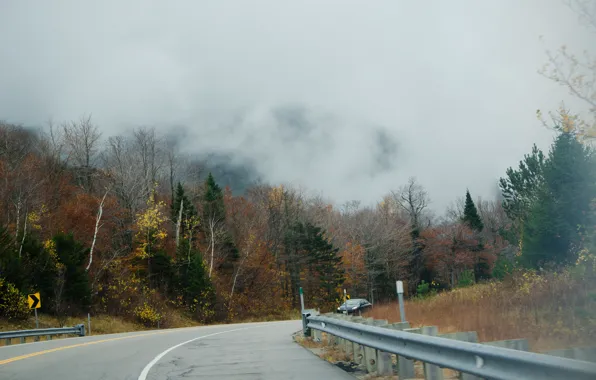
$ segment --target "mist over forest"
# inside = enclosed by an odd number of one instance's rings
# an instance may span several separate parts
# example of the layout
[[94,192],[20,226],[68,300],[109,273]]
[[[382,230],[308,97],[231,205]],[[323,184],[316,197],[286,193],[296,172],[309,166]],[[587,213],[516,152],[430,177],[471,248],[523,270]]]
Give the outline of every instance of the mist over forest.
[[299,293],[303,289],[308,306],[332,311],[342,300],[344,290],[377,303],[393,301],[395,279],[404,280],[409,298],[422,299],[473,286],[532,288],[543,296],[569,288],[582,309],[564,317],[545,309],[544,314],[569,319],[577,336],[596,337],[592,314],[596,309],[592,291],[596,270],[596,135],[593,40],[596,29],[595,0],[472,1],[416,3],[381,1],[373,8],[346,1],[284,3],[273,0],[209,4],[185,1],[168,4],[106,1],[95,4],[72,1],[53,3],[23,1],[0,4],[0,151],[0,311],[0,319],[22,321],[30,317],[24,294],[42,292],[46,313],[61,319],[90,313],[116,317],[148,327],[175,327],[181,316],[200,323],[241,321],[266,313],[268,319],[287,319],[300,308]]

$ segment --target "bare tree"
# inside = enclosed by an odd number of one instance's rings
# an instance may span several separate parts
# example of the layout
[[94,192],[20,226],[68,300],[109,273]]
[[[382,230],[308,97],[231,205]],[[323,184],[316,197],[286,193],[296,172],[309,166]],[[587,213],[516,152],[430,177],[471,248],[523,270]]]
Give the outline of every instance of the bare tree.
[[171,194],[171,199],[174,200],[175,194],[175,185],[178,172],[180,166],[178,148],[178,141],[172,136],[165,139],[165,158],[167,166],[169,182]]
[[112,182],[112,189],[125,208],[128,209],[131,215],[136,215],[139,206],[145,202],[146,198],[142,188],[145,186],[145,179],[140,161],[134,151],[135,147],[129,140],[122,136],[115,136],[108,139],[106,148],[102,155],[103,165],[106,169]]
[[501,202],[498,200],[484,200],[479,197],[476,203],[478,212],[482,220],[484,227],[482,233],[486,239],[490,239],[491,241],[496,242],[501,230],[509,223],[509,219],[508,219]]
[[241,258],[235,269],[230,294],[230,303],[232,302],[233,296],[239,279],[249,259],[258,245],[258,239],[257,235],[258,231],[264,227],[264,214],[263,210],[259,210],[242,198],[235,202],[232,210],[232,222],[235,227],[236,243],[241,253]]
[[61,169],[66,162],[68,162],[68,153],[65,149],[66,142],[65,141],[65,137],[63,132],[63,128],[56,127],[52,119],[47,120],[47,131],[42,131],[39,147],[41,155],[48,161],[47,166],[52,169],[52,172],[62,170],[56,170],[57,168]]
[[447,223],[451,223],[460,221],[464,215],[465,201],[464,197],[460,196],[447,207],[446,213]]
[[[589,108],[593,120],[585,120],[577,116],[573,115],[562,106],[557,114],[550,113],[551,117],[557,125],[565,131],[575,133],[580,139],[587,140],[596,139],[596,57],[593,56],[594,52],[585,51],[579,56],[568,50],[565,45],[554,52],[547,50],[547,62],[538,73],[566,88],[572,96],[584,102]],[[593,33],[596,34],[596,0],[566,0],[565,3],[578,15],[579,21]],[[538,116],[542,118],[539,110]]]
[[421,218],[424,211],[427,207],[430,201],[426,190],[417,182],[415,177],[410,177],[407,184],[403,186],[397,191],[391,191],[392,200],[408,214],[412,228],[417,231],[421,226]]
[[4,208],[2,215],[5,219],[6,224],[14,224],[14,243],[20,254],[28,231],[28,214],[39,206],[42,196],[41,189],[48,181],[48,176],[44,171],[37,153],[40,146],[39,134],[19,126],[0,122],[0,161],[5,174],[2,188],[0,192],[0,203]]
[[162,168],[164,163],[163,156],[163,142],[157,135],[154,128],[139,128],[133,131],[133,143],[135,148],[134,151],[141,164],[141,168],[144,179],[144,184],[143,188],[144,194],[144,199],[147,199],[158,180]]
[[95,166],[98,152],[101,134],[96,126],[91,119],[91,115],[81,117],[78,121],[73,121],[66,123],[62,126],[66,145],[68,152],[70,163],[80,172],[79,177],[84,188],[90,191],[91,187],[91,180],[92,170]]
[[385,201],[379,203],[376,208],[362,207],[357,200],[343,204],[334,225],[337,230],[337,246],[344,247],[349,246],[349,265],[346,270],[351,281],[349,291],[354,294],[367,295],[372,300],[388,297],[393,286],[385,281],[380,283],[380,279],[401,279],[406,280],[409,276],[408,266],[412,253],[411,227],[408,216],[400,207],[394,204],[391,197],[386,197]]

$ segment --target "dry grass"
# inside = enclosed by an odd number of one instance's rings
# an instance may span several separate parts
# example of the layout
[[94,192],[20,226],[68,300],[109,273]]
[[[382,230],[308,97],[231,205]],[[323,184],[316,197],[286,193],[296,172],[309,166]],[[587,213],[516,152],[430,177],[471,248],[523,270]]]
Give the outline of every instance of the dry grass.
[[262,315],[257,316],[253,316],[245,318],[241,318],[239,317],[234,320],[233,323],[240,323],[263,322],[279,321],[290,320],[301,320],[301,314],[299,310],[291,310],[281,313],[271,314],[267,314],[263,313]]
[[[97,335],[138,331],[142,331],[152,329],[146,327],[141,324],[131,322],[119,317],[114,317],[106,315],[91,316],[91,330],[92,335]],[[32,317],[25,321],[11,322],[13,321],[0,320],[0,331],[9,331],[31,329],[35,329],[35,318]],[[169,320],[169,327],[187,327],[196,326],[197,323],[180,314],[172,313]],[[60,323],[56,317],[44,314],[39,314],[39,328],[59,327]],[[72,326],[83,323],[88,327],[87,322],[87,316],[83,317],[70,317],[66,319],[64,326]],[[5,344],[5,341],[0,341],[0,346]],[[33,341],[33,338],[28,338],[28,342]],[[56,336],[51,339],[57,339],[61,336]],[[17,340],[13,340],[14,345]],[[41,339],[46,340],[43,336]]]
[[314,341],[312,338],[304,338],[301,333],[294,336],[294,340],[299,344],[306,348],[307,348],[314,352],[322,359],[334,364],[340,362],[347,362],[351,361],[351,356],[341,350],[338,346],[328,345],[325,343],[327,339],[324,333],[323,341],[319,342]]
[[[352,358],[352,354],[348,354],[342,350],[339,346],[327,345],[327,333],[322,333],[322,341],[317,342],[310,338],[303,337],[302,334],[295,334],[294,339],[297,343],[310,350],[322,359],[334,364],[351,362]],[[359,371],[352,374],[360,380],[397,380],[400,378],[396,375],[380,376],[375,373],[368,374],[361,364]],[[424,379],[424,370],[422,362],[416,361],[414,363],[415,379]],[[453,380],[459,378],[459,372],[448,369],[443,369],[443,375],[445,380]],[[397,358],[393,354],[393,365],[396,366],[397,362]]]
[[[149,330],[157,328],[155,327],[147,327],[139,323],[132,322],[121,317],[105,315],[91,315],[91,331],[92,335],[97,335]],[[299,311],[292,311],[287,313],[274,315],[264,314],[260,317],[238,318],[233,323],[263,322],[281,320],[296,320],[301,318]],[[200,324],[184,314],[171,309],[167,315],[167,328],[175,328],[199,326]],[[35,319],[33,316],[24,321],[9,321],[0,319],[0,331],[9,331],[31,329],[35,329]],[[44,314],[39,314],[39,328],[60,327],[59,321],[56,317]],[[68,317],[64,323],[64,326],[72,326],[83,323],[88,327],[86,315],[79,317]],[[28,342],[33,341],[33,338],[28,338]],[[6,343],[2,340],[0,346]],[[56,336],[51,339],[57,339],[60,337]],[[40,340],[46,340],[43,336]],[[17,340],[13,340],[14,345]]]
[[[540,276],[530,272],[517,274],[507,281],[481,284],[448,292],[423,300],[414,300],[406,302],[405,307],[407,318],[413,327],[428,325],[438,326],[441,333],[461,331],[477,331],[481,342],[521,338],[525,338],[529,340],[531,350],[538,352],[554,349],[590,345],[596,341],[596,276],[587,277],[566,271],[558,274],[552,273]],[[395,303],[377,306],[367,315],[376,319],[386,319],[392,322],[400,321],[397,307]]]

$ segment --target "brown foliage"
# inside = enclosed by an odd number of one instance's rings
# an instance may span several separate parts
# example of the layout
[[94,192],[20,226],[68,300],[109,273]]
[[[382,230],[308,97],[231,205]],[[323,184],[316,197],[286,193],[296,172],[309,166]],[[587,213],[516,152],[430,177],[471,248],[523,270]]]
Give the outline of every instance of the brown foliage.
[[[596,324],[592,317],[596,312],[596,276],[585,277],[572,270],[567,270],[562,272],[539,275],[533,272],[519,272],[505,281],[480,284],[447,292],[422,300],[411,300],[405,303],[406,317],[413,326],[437,325],[441,333],[464,331],[477,331],[481,342],[523,338],[528,338],[532,351],[540,351],[592,344],[596,338]],[[376,305],[369,316],[394,322],[400,321],[396,304]]]
[[[345,275],[343,286],[351,296],[371,297],[376,300],[393,297],[394,278],[406,280],[415,288],[423,269],[431,270],[438,280],[455,284],[459,274],[482,260],[492,265],[494,245],[499,244],[497,231],[503,218],[497,206],[488,203],[483,217],[491,219],[491,234],[481,236],[457,223],[435,226],[426,210],[429,200],[425,190],[411,178],[408,185],[386,197],[375,207],[362,207],[355,201],[338,208],[321,197],[307,197],[301,189],[288,187],[254,186],[243,196],[234,196],[227,186],[224,192],[225,218],[214,232],[218,244],[211,245],[206,233],[209,222],[200,218],[188,251],[201,252],[205,261],[214,253],[214,270],[211,278],[216,292],[216,311],[222,320],[257,317],[265,313],[273,318],[286,316],[299,305],[298,286],[306,290],[307,307],[335,307],[318,301],[318,277],[322,277],[306,259],[308,252],[289,252],[287,235],[297,223],[310,223],[322,229],[324,237],[338,249]],[[181,308],[185,307],[177,294],[172,293],[173,282],[166,287],[150,281],[151,256],[139,261],[134,249],[145,243],[139,237],[139,224],[152,206],[146,204],[151,189],[155,189],[155,201],[170,205],[174,182],[186,180],[185,189],[189,200],[201,215],[202,180],[196,176],[196,163],[189,163],[184,171],[181,162],[175,164],[176,157],[153,130],[137,130],[131,137],[119,136],[109,138],[104,152],[96,151],[99,130],[92,130],[93,140],[86,150],[94,155],[87,160],[86,151],[79,152],[71,129],[66,133],[68,141],[60,141],[57,135],[45,136],[26,131],[19,127],[0,124],[0,222],[19,243],[25,235],[44,241],[59,232],[72,233],[76,240],[90,248],[95,238],[92,261],[88,271],[94,295],[93,307],[102,312],[142,319],[149,324],[164,312],[165,305]],[[171,276],[177,270],[169,260],[177,258],[176,225],[171,222],[168,210],[162,206],[157,230],[151,232],[160,238],[151,253],[163,253],[159,276]],[[223,249],[237,249],[237,256],[232,258]],[[477,249],[482,238],[493,245]],[[413,230],[422,231],[419,241],[414,238]],[[104,196],[101,218],[98,222],[98,210]],[[64,154],[79,154],[72,161]]]

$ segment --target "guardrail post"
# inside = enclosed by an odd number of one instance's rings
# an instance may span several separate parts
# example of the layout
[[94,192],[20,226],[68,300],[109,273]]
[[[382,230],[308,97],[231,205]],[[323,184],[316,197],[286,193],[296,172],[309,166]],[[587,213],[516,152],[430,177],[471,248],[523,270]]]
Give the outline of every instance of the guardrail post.
[[312,332],[313,336],[313,341],[317,342],[321,342],[322,340],[322,332],[319,330],[315,329],[314,328]]
[[[356,345],[358,344],[348,340],[345,340],[345,348],[344,350],[349,357],[354,357],[355,349]],[[360,323],[365,320],[364,319],[363,317],[357,316],[351,318],[350,322],[356,323]]]
[[11,343],[11,338],[6,338],[5,340],[5,344],[6,346],[11,345],[12,341]]
[[85,325],[83,324],[79,324],[75,326],[79,330],[78,335],[82,337],[86,336],[85,335]]
[[[365,346],[364,349],[364,356],[366,364],[367,372],[369,373],[376,372],[378,368],[379,355],[377,350],[373,348]],[[372,323],[373,326],[379,326],[379,327],[387,325],[387,320],[373,320]]]
[[[469,331],[467,332],[460,332],[441,334],[438,336],[444,338],[473,343],[478,343],[478,335],[476,331]],[[462,380],[482,380],[481,378],[471,374],[460,372],[459,379]]]
[[20,343],[23,344],[26,342],[26,338],[24,337],[20,337]]
[[[359,365],[365,364],[365,358],[364,347],[356,342],[352,342],[353,344],[353,354],[354,362]],[[359,323],[366,325],[372,325],[373,321],[373,318],[363,318]]]
[[[348,355],[350,356],[351,355],[353,350],[353,346],[352,342],[347,339],[341,338],[340,337],[339,342],[342,351]],[[352,316],[348,315],[344,315],[340,318],[349,322],[354,322],[354,320]]]
[[[424,363],[424,368],[425,380],[443,380],[443,373],[441,368],[435,365],[428,363]],[[434,336],[438,336],[438,326],[422,326],[421,331],[422,335]]]
[[310,328],[307,327],[308,321],[308,317],[311,315],[309,311],[303,310],[301,314],[302,314],[303,335],[304,337],[308,337],[312,335],[311,334]]
[[[398,360],[398,365],[403,362],[403,366],[399,366],[399,376],[405,379],[416,378],[414,364],[414,360],[410,359],[403,358],[400,356],[401,361]],[[402,331],[412,333],[419,334],[423,333],[421,328],[404,328]]]
[[[415,376],[414,365],[414,361],[399,355],[397,355],[397,361],[398,367],[397,371],[400,378],[405,379],[414,378]],[[388,325],[387,328],[403,331],[403,330],[410,329],[410,325],[409,322],[401,322]],[[418,328],[413,330],[419,330]],[[421,331],[416,331],[419,333]]]
[[[380,376],[389,376],[394,374],[392,356],[392,354],[387,352],[381,351],[377,351],[378,364],[377,369],[377,374]],[[382,326],[384,327],[392,329],[393,324],[390,324]],[[409,328],[409,323],[405,322],[399,324],[406,324]]]
[[52,336],[50,335],[46,335],[46,339],[47,341],[52,340]]
[[[335,338],[332,334],[328,333],[326,333],[326,340],[327,341],[323,342],[330,346],[334,344],[334,338]],[[336,319],[336,314],[332,313],[328,313],[324,316],[331,318]]]
[[377,374],[380,376],[388,376],[393,375],[394,371],[393,370],[392,354],[382,351],[377,351]]
[[[341,350],[344,351],[345,351],[345,339],[336,336],[335,339],[335,345],[338,345]],[[338,319],[343,320],[348,320],[348,318],[346,315],[340,314],[338,315]]]

